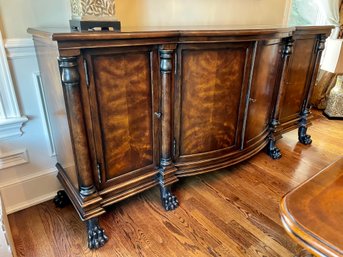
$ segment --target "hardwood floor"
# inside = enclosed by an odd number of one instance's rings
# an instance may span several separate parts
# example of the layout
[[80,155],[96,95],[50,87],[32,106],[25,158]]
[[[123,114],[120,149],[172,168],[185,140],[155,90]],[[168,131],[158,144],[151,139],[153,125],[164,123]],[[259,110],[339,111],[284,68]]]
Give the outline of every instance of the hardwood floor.
[[217,172],[182,179],[173,188],[181,206],[173,212],[166,212],[162,209],[157,188],[133,197],[117,204],[99,219],[110,239],[103,248],[93,251],[87,248],[85,225],[79,219],[72,206],[57,210],[51,201],[32,207],[9,216],[11,226],[18,256],[35,257],[99,256],[103,257],[110,256],[178,256],[292,256],[301,249],[287,235],[282,228],[278,211],[280,198],[287,192],[343,155],[343,121],[329,120],[315,112],[316,118],[308,132],[312,135],[313,143],[309,147],[297,143],[297,131],[288,132],[277,144],[284,156],[279,160],[274,161],[263,152],[243,163]]

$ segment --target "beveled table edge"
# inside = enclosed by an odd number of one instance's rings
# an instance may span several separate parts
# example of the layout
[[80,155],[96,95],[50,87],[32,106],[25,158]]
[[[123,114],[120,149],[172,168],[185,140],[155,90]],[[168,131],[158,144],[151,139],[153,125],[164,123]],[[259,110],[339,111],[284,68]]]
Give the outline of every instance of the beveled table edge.
[[343,257],[343,253],[333,245],[328,242],[324,239],[314,233],[311,232],[305,227],[298,223],[289,211],[287,205],[287,199],[291,193],[297,190],[302,186],[319,175],[324,172],[330,167],[339,161],[342,157],[336,160],[332,163],[319,172],[308,179],[284,195],[281,200],[280,204],[280,208],[279,212],[281,221],[286,231],[291,238],[300,245],[310,252],[316,256],[321,256],[325,257],[329,256],[336,257]]

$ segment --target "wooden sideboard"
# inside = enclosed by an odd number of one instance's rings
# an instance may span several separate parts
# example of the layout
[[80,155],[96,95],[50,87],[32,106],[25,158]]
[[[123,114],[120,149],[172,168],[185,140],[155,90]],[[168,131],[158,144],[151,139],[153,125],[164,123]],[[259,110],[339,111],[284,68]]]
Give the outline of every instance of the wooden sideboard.
[[308,100],[311,94],[325,40],[331,30],[330,26],[318,27],[288,27],[278,28],[266,27],[244,28],[210,27],[182,28],[140,28],[118,32],[68,32],[62,29],[28,29],[34,38],[58,159],[58,177],[66,192],[58,192],[55,202],[61,206],[68,197],[82,219],[87,223],[89,248],[98,248],[106,242],[107,238],[99,225],[98,217],[106,211],[106,207],[131,196],[155,186],[160,186],[162,203],[166,210],[174,210],[179,204],[169,187],[181,177],[217,170],[242,161],[264,149],[274,159],[280,158],[281,154],[275,143],[282,133],[294,128],[299,128],[299,141],[306,144],[311,143],[306,131],[309,112]]

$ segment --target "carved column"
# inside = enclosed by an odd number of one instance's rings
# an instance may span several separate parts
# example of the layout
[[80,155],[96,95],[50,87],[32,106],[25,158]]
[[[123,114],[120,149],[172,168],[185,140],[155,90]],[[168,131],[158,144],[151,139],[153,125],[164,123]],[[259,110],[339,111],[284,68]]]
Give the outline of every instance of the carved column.
[[326,35],[322,34],[318,35],[316,51],[316,57],[313,72],[309,85],[306,97],[304,100],[301,113],[300,114],[300,118],[298,134],[298,139],[300,143],[307,145],[312,143],[312,140],[310,135],[306,134],[308,125],[308,117],[310,113],[310,108],[309,103],[313,90],[314,85],[318,74],[319,66],[322,53],[325,47],[325,45]]
[[280,71],[281,76],[278,81],[280,81],[274,110],[272,118],[270,125],[270,132],[268,145],[267,150],[268,154],[274,159],[278,159],[282,157],[280,150],[276,147],[276,143],[275,134],[280,123],[279,121],[280,117],[280,107],[281,107],[285,92],[286,78],[288,63],[293,50],[293,44],[294,40],[290,37],[286,39],[284,48],[282,52],[282,65]]
[[74,204],[78,209],[79,213],[85,221],[87,226],[87,234],[88,246],[90,249],[102,247],[108,240],[108,238],[103,230],[99,225],[98,216],[104,213],[104,209],[100,206],[101,198],[96,191],[94,184],[86,131],[80,84],[80,75],[78,69],[78,57],[75,56],[71,57],[59,57],[59,64],[67,115],[68,117],[69,128],[71,136],[74,156],[78,175],[79,189],[80,196],[76,196],[77,199],[72,198]]
[[162,93],[161,102],[161,108],[162,114],[161,121],[162,133],[161,146],[162,144],[161,151],[161,159],[160,161],[161,167],[168,167],[171,163],[171,95],[172,73],[171,75],[172,69],[172,58],[173,50],[168,50],[160,49],[160,62],[161,84],[161,89]]
[[73,141],[73,149],[78,175],[80,194],[84,196],[88,196],[96,192],[94,184],[89,152],[84,118],[80,85],[80,75],[78,69],[78,57],[59,57],[59,64],[67,113],[71,137]]
[[160,55],[160,68],[161,90],[161,130],[162,134],[161,141],[161,152],[160,165],[159,180],[161,192],[162,203],[166,210],[170,210],[174,209],[178,206],[178,202],[175,196],[171,194],[170,189],[170,185],[178,180],[175,175],[176,168],[172,164],[171,158],[172,146],[171,132],[172,124],[172,101],[173,63],[173,59],[174,52],[176,45],[169,45],[165,46],[161,46],[159,51]]

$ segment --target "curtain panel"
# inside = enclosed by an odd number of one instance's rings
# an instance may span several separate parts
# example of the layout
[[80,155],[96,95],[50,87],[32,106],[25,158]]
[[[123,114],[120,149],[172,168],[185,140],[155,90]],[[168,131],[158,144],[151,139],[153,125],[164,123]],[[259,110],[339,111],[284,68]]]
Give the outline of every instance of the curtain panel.
[[[324,22],[333,25],[337,28],[333,32],[331,36],[334,39],[339,38],[343,38],[343,10],[342,5],[343,1],[339,0],[316,0],[320,10],[326,21]],[[311,104],[318,109],[325,109],[327,105],[328,98],[332,89],[335,85],[337,79],[337,75],[320,69],[316,82],[311,100]],[[323,58],[325,58],[325,52]]]

